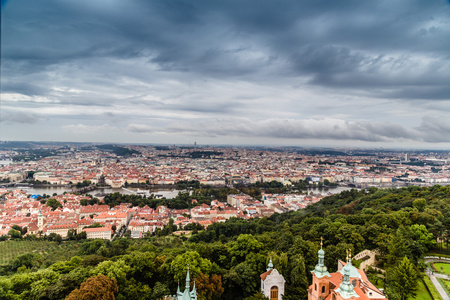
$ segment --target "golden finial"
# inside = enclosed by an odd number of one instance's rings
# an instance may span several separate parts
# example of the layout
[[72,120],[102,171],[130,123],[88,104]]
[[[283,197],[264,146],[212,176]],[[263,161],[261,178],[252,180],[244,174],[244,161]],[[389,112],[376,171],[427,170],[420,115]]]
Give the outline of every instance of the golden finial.
[[349,259],[351,259],[351,248],[349,248]]
[[346,250],[346,260],[348,263],[349,253],[348,249],[346,249]]
[[321,249],[323,245],[323,237],[321,237]]

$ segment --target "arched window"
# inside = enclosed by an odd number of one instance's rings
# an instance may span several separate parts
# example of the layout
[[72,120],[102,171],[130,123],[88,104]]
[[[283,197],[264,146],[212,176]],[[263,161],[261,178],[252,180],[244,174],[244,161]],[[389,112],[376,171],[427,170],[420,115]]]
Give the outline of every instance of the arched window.
[[325,286],[322,286],[322,293],[325,293]]
[[355,288],[356,286],[356,284],[357,282],[355,278],[353,281],[352,279],[352,284]]
[[317,291],[317,284],[315,284],[315,291]]
[[332,300],[336,300],[336,295],[334,293],[332,296]]
[[280,299],[278,297],[278,288],[277,286],[273,286],[272,288],[271,286],[270,295],[270,300],[276,300]]

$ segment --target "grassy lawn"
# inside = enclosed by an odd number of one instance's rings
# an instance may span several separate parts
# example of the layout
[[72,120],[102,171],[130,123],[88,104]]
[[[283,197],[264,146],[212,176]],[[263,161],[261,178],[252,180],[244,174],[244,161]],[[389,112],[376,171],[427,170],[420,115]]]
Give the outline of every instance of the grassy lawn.
[[435,266],[438,271],[441,272],[441,268],[442,268],[444,273],[448,275],[450,275],[450,264],[448,263],[434,263]]
[[78,244],[75,242],[63,242],[60,244],[53,242],[42,240],[29,241],[25,240],[9,240],[7,241],[0,242],[0,265],[6,265],[16,258],[17,256],[28,253],[37,253],[42,257],[44,262],[50,264],[57,261],[66,260],[77,254],[78,250]]
[[422,280],[418,280],[418,285],[417,296],[413,299],[422,300],[433,300],[433,299],[426,288],[423,281]]

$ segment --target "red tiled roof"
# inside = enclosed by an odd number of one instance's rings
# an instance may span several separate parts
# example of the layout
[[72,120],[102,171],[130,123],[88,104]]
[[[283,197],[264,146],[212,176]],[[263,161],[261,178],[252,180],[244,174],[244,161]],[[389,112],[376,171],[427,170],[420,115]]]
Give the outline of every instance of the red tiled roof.
[[270,269],[270,270],[260,275],[261,279],[264,281],[268,275],[270,275],[273,270],[274,269]]
[[83,231],[88,232],[100,232],[111,231],[111,227],[107,226],[106,227],[90,228],[84,228]]

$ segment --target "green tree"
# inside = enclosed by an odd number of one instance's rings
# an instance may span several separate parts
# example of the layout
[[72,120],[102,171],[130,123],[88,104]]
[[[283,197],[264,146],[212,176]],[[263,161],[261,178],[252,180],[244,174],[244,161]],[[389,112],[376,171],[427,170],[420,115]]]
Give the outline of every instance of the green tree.
[[254,270],[245,262],[239,264],[235,267],[230,270],[225,276],[226,285],[225,292],[229,295],[231,292],[233,296],[228,296],[225,298],[230,299],[234,299],[239,297],[246,296],[245,297],[253,295],[257,290],[259,283],[258,277],[258,273]]
[[28,254],[23,254],[18,256],[11,262],[9,266],[10,270],[15,271],[20,267],[24,266],[27,268],[39,267],[42,262],[41,258],[38,254],[30,253],[26,253]]
[[22,235],[20,231],[16,230],[11,228],[8,232],[8,235],[10,235],[11,239],[21,239],[22,237]]
[[83,260],[83,259],[77,256],[73,256],[69,261],[62,261],[54,263],[51,267],[52,270],[61,274],[66,274],[70,272],[80,265]]
[[243,261],[247,255],[251,252],[255,253],[259,252],[262,248],[263,244],[259,242],[256,238],[249,234],[243,234],[239,235],[235,242],[232,242],[230,251],[231,255]]
[[160,299],[164,296],[166,296],[170,294],[170,291],[168,287],[164,284],[160,282],[156,282],[153,288],[152,295],[154,300],[155,299]]
[[118,285],[121,286],[125,284],[126,280],[127,274],[131,269],[131,267],[127,265],[124,261],[120,259],[114,262],[112,261],[105,261],[100,263],[92,272],[92,273],[96,275],[101,274],[105,275],[112,279],[116,280]]
[[58,207],[62,207],[62,205],[59,201],[54,198],[49,198],[51,199],[48,199],[46,204],[47,206],[52,208],[53,211],[57,209]]
[[291,268],[289,275],[286,279],[288,284],[286,291],[286,295],[287,299],[298,299],[300,296],[302,300],[307,298],[308,279],[307,272],[305,266],[305,261],[302,255],[297,254],[289,260]]
[[420,211],[421,212],[423,212],[427,204],[426,199],[423,198],[419,198],[413,201],[413,207],[414,207]]
[[391,285],[393,293],[397,295],[401,300],[405,300],[409,297],[415,297],[417,294],[417,284],[419,277],[419,273],[416,267],[411,263],[409,259],[405,256],[402,261],[398,263],[396,267],[394,267],[392,271],[388,273],[388,277],[387,282]]
[[152,252],[139,252],[135,251],[122,257],[127,266],[131,267],[130,268],[129,274],[135,279],[142,282],[146,283],[150,282],[151,279],[156,270],[155,260],[156,254]]
[[255,293],[254,295],[244,298],[244,300],[268,300],[270,299],[266,297],[260,292]]
[[22,231],[22,228],[21,227],[17,225],[13,225],[11,228],[20,232]]
[[95,254],[99,249],[99,248],[103,246],[104,242],[101,240],[94,240],[92,241],[87,241],[81,244],[80,247],[80,254],[83,255],[88,255]]
[[58,243],[61,243],[62,239],[61,235],[54,233],[50,233],[47,237],[48,240],[50,241],[54,241]]
[[197,251],[188,251],[183,254],[176,257],[172,262],[170,267],[176,281],[181,281],[185,279],[188,266],[189,265],[190,274],[191,278],[195,278],[197,276],[202,273],[208,276],[211,273],[212,265],[211,261],[207,259],[201,257]]

